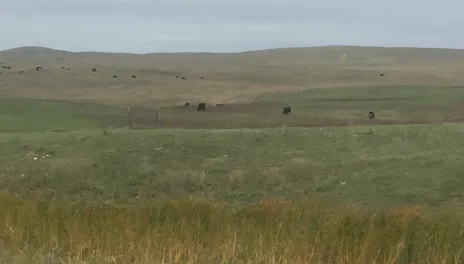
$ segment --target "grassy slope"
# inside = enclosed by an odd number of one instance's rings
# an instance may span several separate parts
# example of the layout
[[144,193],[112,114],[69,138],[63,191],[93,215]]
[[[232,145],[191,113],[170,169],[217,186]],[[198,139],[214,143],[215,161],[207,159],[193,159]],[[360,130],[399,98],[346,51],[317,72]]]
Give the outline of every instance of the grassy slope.
[[[40,98],[52,98],[96,101],[119,105],[129,104],[150,107],[173,104],[204,101],[211,104],[236,102],[240,100],[248,100],[252,96],[274,91],[294,91],[300,89],[380,84],[425,85],[462,85],[464,81],[462,61],[464,52],[456,50],[348,47],[319,47],[313,48],[289,49],[258,51],[235,54],[150,54],[146,55],[89,53],[73,53],[33,50],[21,50],[0,52],[0,62],[13,66],[12,70],[1,69],[0,95]],[[36,65],[44,66],[44,72],[35,72]],[[186,76],[186,80],[176,79],[175,75]],[[342,62],[340,57],[344,52],[348,55]],[[96,73],[90,72],[93,66],[100,70]],[[62,66],[71,68],[71,71],[61,70]],[[136,74],[138,79],[132,79],[131,74]],[[117,74],[119,78],[113,79],[112,74]],[[25,70],[23,75],[17,73],[21,70]],[[380,77],[379,73],[384,73],[385,77]]]

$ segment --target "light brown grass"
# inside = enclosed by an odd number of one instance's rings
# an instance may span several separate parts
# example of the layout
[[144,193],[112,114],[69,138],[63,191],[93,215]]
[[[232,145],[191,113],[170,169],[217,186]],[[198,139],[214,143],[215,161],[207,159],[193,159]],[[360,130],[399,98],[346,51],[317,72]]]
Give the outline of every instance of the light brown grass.
[[88,207],[82,204],[75,205],[35,199],[25,199],[3,193],[0,197],[0,208],[2,215],[0,222],[0,241],[2,245],[2,261],[10,263],[32,262],[37,263],[297,263],[461,263],[464,257],[462,234],[464,223],[461,219],[447,215],[429,216],[412,207],[392,212],[374,212],[359,208],[338,207],[334,208],[318,201],[305,199],[291,201],[275,199],[269,199],[242,209],[229,209],[222,203],[214,203],[196,200],[190,198],[137,206],[107,205]]

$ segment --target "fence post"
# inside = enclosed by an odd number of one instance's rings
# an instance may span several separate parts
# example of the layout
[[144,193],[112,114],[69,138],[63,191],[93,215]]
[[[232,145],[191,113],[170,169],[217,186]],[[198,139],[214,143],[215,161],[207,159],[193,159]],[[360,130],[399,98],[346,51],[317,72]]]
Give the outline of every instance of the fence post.
[[159,114],[159,110],[157,107],[155,117],[155,127],[157,130],[158,126]]
[[132,120],[131,110],[131,106],[127,106],[128,116],[128,126],[131,131],[133,129]]

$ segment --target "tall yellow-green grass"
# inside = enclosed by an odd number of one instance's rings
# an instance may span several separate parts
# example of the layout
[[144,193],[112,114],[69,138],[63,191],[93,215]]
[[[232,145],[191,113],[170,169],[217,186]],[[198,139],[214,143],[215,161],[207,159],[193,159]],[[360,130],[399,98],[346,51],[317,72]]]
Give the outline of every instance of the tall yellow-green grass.
[[28,199],[4,193],[0,197],[0,221],[1,263],[243,263],[428,263],[464,263],[464,221],[456,216],[442,214],[434,215],[422,213],[421,209],[413,206],[390,211],[377,211],[348,207],[332,207],[309,198],[293,201],[270,199],[248,207],[234,210],[221,203],[213,203],[189,198],[134,206],[110,205],[91,206],[82,204],[69,204],[40,199]]

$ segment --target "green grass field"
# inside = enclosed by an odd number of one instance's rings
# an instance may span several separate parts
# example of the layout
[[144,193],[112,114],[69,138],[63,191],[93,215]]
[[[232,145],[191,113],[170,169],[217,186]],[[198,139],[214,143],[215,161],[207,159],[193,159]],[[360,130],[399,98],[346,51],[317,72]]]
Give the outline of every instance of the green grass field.
[[[82,69],[93,65],[81,57],[61,59],[47,54],[49,67],[67,63],[73,70],[65,73],[47,68],[42,72],[29,71],[20,76],[10,72],[0,76],[4,81],[0,87],[0,213],[0,262],[9,263],[349,263],[463,263],[464,213],[463,171],[464,137],[464,84],[450,74],[459,67],[452,63],[436,72],[421,67],[425,60],[403,61],[404,54],[396,58],[398,64],[378,62],[371,68],[358,56],[351,65],[320,58],[320,53],[307,52],[319,67],[318,88],[313,88],[304,74],[299,54],[283,50],[280,58],[272,52],[265,56],[259,52],[245,55],[197,55],[143,55],[157,57],[156,65],[167,64],[164,68],[149,68],[149,60],[127,56],[127,66],[111,67],[118,59],[111,55],[100,55],[97,76]],[[170,75],[183,73],[190,80],[204,74],[206,70],[212,71],[205,82],[195,80],[181,85]],[[126,103],[131,103],[134,130],[129,130]],[[268,58],[267,72],[251,63],[262,60],[263,56]],[[196,112],[196,105],[203,97],[207,105],[207,112]],[[385,82],[374,81],[377,71],[387,72]],[[121,80],[106,80],[101,76],[117,72]],[[24,68],[35,60],[16,59],[17,64]],[[292,106],[292,115],[284,116],[281,112],[286,105]],[[132,72],[140,72],[137,80],[122,77]],[[376,113],[376,120],[368,120],[368,110]],[[156,108],[159,108],[158,129],[154,129],[156,122]],[[193,104],[189,107],[182,106],[185,100]],[[274,84],[284,86],[265,88]],[[225,103],[221,108],[214,103]]]

